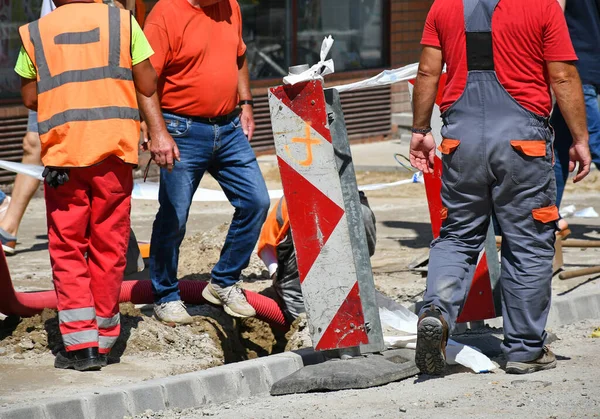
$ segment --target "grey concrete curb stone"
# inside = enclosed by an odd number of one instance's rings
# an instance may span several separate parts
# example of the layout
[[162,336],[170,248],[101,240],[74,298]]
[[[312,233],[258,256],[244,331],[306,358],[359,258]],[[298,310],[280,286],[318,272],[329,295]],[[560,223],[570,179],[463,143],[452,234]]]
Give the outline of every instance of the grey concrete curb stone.
[[313,351],[301,351],[300,354],[292,353],[284,353],[214,368],[207,370],[175,376],[162,378],[116,388],[102,390],[92,393],[83,393],[73,397],[42,400],[28,406],[7,407],[0,410],[0,419],[121,419],[125,416],[135,416],[148,410],[159,411],[165,409],[199,407],[208,403],[222,403],[235,400],[241,397],[246,397],[269,394],[272,384],[304,367],[304,357],[307,363],[314,364],[322,360],[322,357],[316,356]]

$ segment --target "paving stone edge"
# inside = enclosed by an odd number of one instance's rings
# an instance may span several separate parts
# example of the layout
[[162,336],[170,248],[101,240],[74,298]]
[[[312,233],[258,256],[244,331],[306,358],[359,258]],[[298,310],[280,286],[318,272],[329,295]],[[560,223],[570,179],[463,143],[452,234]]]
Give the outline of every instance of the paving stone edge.
[[274,383],[307,365],[322,362],[323,357],[311,350],[301,350],[230,364],[201,371],[151,380],[124,386],[85,392],[72,397],[65,397],[44,400],[27,405],[0,409],[0,419],[120,419],[141,414],[148,410],[157,411],[168,409],[199,407],[213,403],[225,403],[241,398],[269,394],[271,387]]
[[[45,400],[28,406],[10,407],[0,409],[0,419],[122,419],[127,416],[142,414],[147,410],[158,411],[167,409],[199,407],[213,403],[223,403],[242,398],[269,394],[272,385],[279,380],[299,370],[305,365],[317,364],[324,361],[323,356],[310,350],[294,351],[226,365],[197,372],[151,380],[119,387],[83,393],[76,396]],[[600,318],[600,290],[584,294],[580,293],[572,295],[554,296],[549,315],[548,326],[553,327],[593,318]],[[492,326],[502,327],[501,318],[486,321]]]

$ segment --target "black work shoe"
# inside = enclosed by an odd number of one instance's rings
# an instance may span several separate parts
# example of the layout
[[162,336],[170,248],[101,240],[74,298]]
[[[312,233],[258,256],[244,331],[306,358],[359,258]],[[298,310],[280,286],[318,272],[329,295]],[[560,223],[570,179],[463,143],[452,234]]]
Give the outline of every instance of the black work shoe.
[[552,351],[546,346],[544,346],[541,355],[536,359],[531,361],[525,362],[508,361],[506,365],[505,373],[514,374],[526,374],[544,370],[551,369],[556,367],[556,358]]
[[432,304],[419,318],[417,329],[417,338],[415,358],[415,362],[421,373],[432,375],[440,375],[444,372],[446,365],[446,355],[445,351],[448,338],[448,326],[439,309]]
[[74,369],[78,371],[92,371],[99,370],[103,367],[98,351],[98,347],[89,348],[73,351],[61,351],[56,356],[54,366],[59,369]]
[[120,357],[116,356],[111,356],[110,353],[106,354],[99,353],[99,357],[100,361],[102,367],[106,367],[108,365],[116,364],[120,363]]

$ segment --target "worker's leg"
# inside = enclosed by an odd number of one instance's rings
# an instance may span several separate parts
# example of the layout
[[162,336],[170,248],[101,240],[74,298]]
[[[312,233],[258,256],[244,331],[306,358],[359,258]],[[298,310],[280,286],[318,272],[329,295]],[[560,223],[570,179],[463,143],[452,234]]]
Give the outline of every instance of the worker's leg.
[[214,165],[209,169],[214,178],[218,181],[230,202],[235,208],[234,216],[224,243],[219,260],[212,272],[213,282],[222,287],[229,287],[238,281],[242,270],[247,267],[253,250],[256,244],[263,224],[266,218],[270,203],[267,188],[253,151],[236,118],[231,124],[220,127],[220,145],[217,151]]
[[500,160],[509,170],[497,173],[498,180],[492,191],[496,213],[503,232],[501,285],[502,289],[502,310],[505,337],[502,347],[508,361],[526,362],[540,357],[546,336],[545,328],[551,299],[552,264],[554,253],[555,234],[558,211],[555,206],[556,186],[552,163],[551,134],[549,130],[538,129],[540,133],[537,138],[546,138],[538,141],[545,141],[546,157],[536,157],[535,153],[527,155],[521,150],[513,149],[507,142],[504,155]]
[[150,253],[150,269],[155,303],[161,304],[180,300],[177,277],[177,273],[180,245],[185,235],[186,225],[193,196],[212,157],[215,140],[215,133],[212,126],[198,123],[193,123],[187,119],[165,114],[165,119],[169,132],[177,143],[180,153],[180,161],[175,164],[171,172],[161,168],[159,198],[160,207],[153,225]]
[[474,266],[482,249],[491,214],[491,199],[486,180],[485,165],[471,163],[477,160],[477,144],[469,144],[469,140],[463,140],[456,150],[443,155],[444,166],[442,181],[442,201],[444,208],[442,217],[446,217],[443,222],[439,237],[432,242],[431,246],[426,289],[422,313],[432,304],[439,308],[451,332],[454,326],[459,311],[464,300]]
[[126,254],[130,229],[131,192],[133,187],[132,172],[132,167],[116,157],[110,157],[103,162],[87,169],[95,173],[92,179],[90,229],[88,253],[88,263],[91,280],[91,289],[95,305],[96,317],[99,333],[99,353],[108,353],[118,338],[120,331],[120,322],[118,301],[126,263]]
[[89,249],[88,233],[91,209],[88,180],[85,174],[86,169],[71,169],[69,181],[55,189],[45,185],[46,209],[47,213],[49,249],[55,289],[57,293],[60,329],[66,351],[98,347],[98,332],[96,324],[96,313],[90,285],[90,274],[85,256]]
[[600,169],[600,109],[598,101],[598,95],[600,91],[600,85],[596,86],[592,85],[584,85],[583,87],[586,106],[587,123],[589,135],[589,145],[593,161],[597,168]]
[[[31,199],[39,187],[39,181],[31,176],[22,174],[18,174],[15,179],[13,190],[11,196],[11,201],[4,217],[0,222],[0,238],[4,244],[5,241],[10,242],[16,240],[20,223],[27,207]],[[26,164],[41,165],[41,145],[39,136],[37,132],[37,114],[34,112],[30,112],[28,124],[28,130],[23,139],[23,152],[22,163]],[[6,249],[7,246],[3,246],[7,252],[14,253],[14,244],[12,244],[10,249]]]

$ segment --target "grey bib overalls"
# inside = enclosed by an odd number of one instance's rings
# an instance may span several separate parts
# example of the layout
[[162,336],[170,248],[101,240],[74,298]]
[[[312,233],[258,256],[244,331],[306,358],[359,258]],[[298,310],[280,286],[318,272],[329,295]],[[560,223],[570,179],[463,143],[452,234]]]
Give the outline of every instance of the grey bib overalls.
[[461,97],[443,113],[442,144],[443,155],[442,200],[447,212],[439,238],[432,242],[427,288],[424,298],[426,305],[434,304],[440,309],[452,330],[473,273],[473,268],[481,251],[491,215],[494,210],[502,231],[502,270],[500,280],[505,337],[502,348],[508,360],[524,362],[534,360],[540,355],[546,336],[545,327],[550,306],[552,269],[556,223],[558,212],[555,206],[556,185],[552,165],[552,147],[553,135],[547,119],[528,111],[512,98],[499,82],[494,69],[491,20],[499,0],[463,0],[466,30],[468,75],[466,87]]

